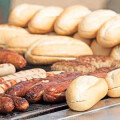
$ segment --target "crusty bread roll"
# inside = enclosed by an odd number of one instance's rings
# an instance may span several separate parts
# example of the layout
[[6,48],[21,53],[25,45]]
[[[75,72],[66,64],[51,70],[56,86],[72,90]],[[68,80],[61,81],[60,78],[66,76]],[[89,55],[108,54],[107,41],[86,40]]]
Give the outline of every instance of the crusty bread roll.
[[109,56],[111,52],[112,48],[105,48],[99,45],[96,40],[93,40],[92,44],[91,42],[91,48],[93,52],[94,55],[102,55]]
[[34,15],[37,11],[43,8],[43,6],[28,4],[22,4],[18,6],[13,9],[10,14],[8,22],[9,22],[9,24],[22,27],[28,26],[27,25],[30,20]]
[[28,34],[30,35],[20,35],[12,36],[6,39],[6,49],[9,50],[17,52],[21,54],[24,54],[31,45],[38,40],[42,39],[41,38],[41,35],[34,35]]
[[117,70],[114,70],[108,73],[105,79],[108,85],[108,96],[113,97],[120,97],[120,69],[115,69]]
[[100,28],[102,24],[103,24],[111,18],[116,15],[118,14],[111,10],[105,10],[101,9],[103,10],[97,10],[91,13],[85,17],[84,18],[79,24],[78,27],[78,31],[80,36],[84,38],[90,38],[88,39],[94,38],[96,37],[98,29]]
[[56,21],[57,16],[59,16],[59,15],[63,10],[64,9],[60,7],[50,6],[52,7],[48,7],[44,8],[38,12],[37,13],[32,19],[29,23],[28,26],[28,27],[30,31],[30,32],[35,33],[45,33],[53,31],[54,25],[55,19]]
[[23,28],[19,27],[17,27],[5,24],[1,24],[0,27],[0,48],[5,48],[5,46],[6,42],[5,44],[6,39],[9,39],[7,38],[12,37],[20,34],[23,35],[29,34],[29,32]]
[[79,5],[73,5],[75,6],[71,6],[65,9],[57,19],[54,26],[55,32],[59,34],[60,35],[69,35],[75,33],[77,30],[78,23],[81,21],[84,16],[88,15],[91,11],[87,8],[85,6]]
[[78,39],[89,45],[90,45],[92,40],[88,39],[87,39],[80,37],[78,33],[75,33],[73,37],[73,38]]
[[110,56],[113,58],[117,60],[120,60],[120,45],[118,45],[112,49]]
[[78,111],[84,111],[89,109],[104,97],[105,97],[108,91],[108,86],[104,79],[95,77],[93,76],[81,76],[79,77],[73,81],[72,82],[68,88],[67,89],[66,94],[66,98],[68,106],[73,110]]
[[112,47],[120,43],[120,15],[118,15],[112,18],[103,25],[98,32],[97,36],[97,40],[100,45],[104,47],[108,47],[106,48]]
[[43,36],[40,40],[34,43],[27,51],[25,55],[25,56],[29,63],[36,64],[51,64],[58,61],[63,60],[74,60],[77,56],[84,55],[91,55],[92,53],[92,51],[89,46],[85,44],[85,43],[73,38],[64,36]]

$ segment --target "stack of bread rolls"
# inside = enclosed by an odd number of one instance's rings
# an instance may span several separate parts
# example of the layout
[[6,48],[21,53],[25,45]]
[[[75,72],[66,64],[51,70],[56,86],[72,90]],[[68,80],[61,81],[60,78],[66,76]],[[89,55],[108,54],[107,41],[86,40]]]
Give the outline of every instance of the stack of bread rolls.
[[70,6],[64,9],[60,7],[56,6],[47,6],[49,7],[39,5],[29,4],[21,4],[13,9],[10,13],[8,21],[8,25],[0,25],[0,48],[2,48],[10,50],[15,51],[25,56],[29,63],[34,64],[50,64],[62,60],[73,60],[77,57],[81,55],[99,55],[110,56],[118,60],[120,59],[119,48],[119,33],[120,15],[113,11],[112,10],[102,9],[94,11],[89,10],[87,7],[80,5],[76,5]]

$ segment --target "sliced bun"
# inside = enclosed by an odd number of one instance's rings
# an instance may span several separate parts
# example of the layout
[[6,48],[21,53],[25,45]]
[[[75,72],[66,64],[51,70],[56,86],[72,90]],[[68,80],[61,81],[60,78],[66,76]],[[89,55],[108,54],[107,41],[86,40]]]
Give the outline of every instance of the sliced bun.
[[114,16],[115,16],[118,14],[111,10],[106,10],[100,9],[102,10],[97,10],[91,13],[85,17],[84,18],[79,24],[78,26],[78,30],[80,37],[87,38],[92,39],[90,38],[95,38],[97,34],[97,32],[102,25],[107,21]]
[[93,106],[99,101],[106,96],[106,95],[108,91],[108,86],[104,79],[95,77],[93,76],[81,76],[79,77],[73,81],[72,82],[70,85],[67,89],[66,94],[66,98],[68,106],[73,110],[78,111],[84,111],[89,109]]
[[43,6],[28,4],[22,4],[18,6],[13,9],[10,14],[8,22],[9,22],[9,24],[22,27],[28,26],[27,25],[30,20],[35,14],[37,11],[43,8]]
[[75,6],[71,6],[65,9],[57,19],[54,26],[55,32],[60,35],[69,35],[75,33],[77,30],[78,23],[81,21],[84,16],[88,15],[91,11],[87,8],[85,6],[79,5],[73,5]]
[[120,43],[120,15],[118,15],[112,18],[103,25],[98,32],[97,36],[97,40],[98,42],[101,46],[109,48],[114,46]]
[[75,33],[73,37],[73,38],[78,39],[89,45],[91,44],[91,40],[89,39],[87,39],[80,37],[78,33]]
[[91,42],[91,48],[93,52],[94,55],[100,55],[109,56],[111,52],[112,48],[105,48],[99,45],[96,40],[93,40],[92,44]]
[[117,70],[114,70],[108,73],[105,79],[108,85],[108,96],[113,97],[120,97],[120,69],[115,69]]
[[73,60],[77,57],[81,55],[91,55],[92,53],[92,51],[89,46],[85,44],[85,43],[78,40],[70,37],[60,36],[43,36],[40,40],[34,43],[27,51],[25,56],[29,63],[36,64],[51,64],[58,61],[63,60]]
[[37,13],[32,19],[29,23],[28,26],[28,27],[30,31],[30,32],[35,33],[45,33],[53,31],[54,25],[55,19],[56,21],[57,16],[59,16],[59,15],[63,10],[64,9],[60,7],[50,6],[52,7],[47,7],[43,9],[38,12]]

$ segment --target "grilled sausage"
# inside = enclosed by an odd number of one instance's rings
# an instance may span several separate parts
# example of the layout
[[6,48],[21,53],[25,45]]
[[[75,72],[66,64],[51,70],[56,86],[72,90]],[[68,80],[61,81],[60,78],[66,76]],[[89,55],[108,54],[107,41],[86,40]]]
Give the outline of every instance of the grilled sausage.
[[19,82],[20,82],[21,77],[23,81],[28,80],[35,78],[45,78],[46,76],[46,71],[40,68],[35,68],[33,69],[25,70],[18,72],[14,73],[14,74],[3,77],[0,77],[0,82],[3,82],[9,80],[13,80],[13,79]]
[[26,66],[26,61],[22,56],[15,52],[7,50],[0,50],[0,63],[10,63],[14,65],[17,69],[20,69]]
[[[13,103],[14,106],[14,110],[21,111],[24,111],[28,109],[29,105],[28,101],[24,98],[19,97],[15,96],[13,96],[6,94],[0,94],[0,99],[6,97],[10,99],[12,99]],[[6,108],[6,114],[9,109],[10,110],[11,109],[12,112],[13,108],[12,110],[11,108],[13,107],[12,104],[11,105],[10,109],[9,108]],[[7,109],[8,109],[8,110],[7,110]]]
[[45,83],[39,84],[33,87],[29,90],[26,92],[26,97],[25,97],[29,102],[34,103],[38,101],[41,101],[42,99],[43,94],[45,89],[49,87],[49,86],[54,84],[55,83],[57,82],[48,82],[50,83]]
[[6,90],[16,84],[22,81],[31,80],[29,79],[36,78],[42,78],[46,77],[46,73],[43,69],[37,68],[33,69],[32,69],[19,72],[12,75],[10,75],[0,78],[2,81],[6,81],[5,82],[1,82],[0,87],[0,93],[5,93]]
[[49,80],[49,83],[44,83],[37,85],[36,85],[26,92],[26,98],[28,101],[33,103],[41,100],[42,99],[42,95],[43,95],[45,88],[46,90],[49,86],[53,86],[59,83],[60,86],[61,82],[70,81],[74,80],[76,78],[81,75],[81,73],[75,72],[76,73],[68,72],[62,72],[64,73],[53,75],[55,76],[51,76],[44,79]]
[[12,99],[10,97],[4,96],[5,97],[0,97],[0,113],[3,113],[1,114],[5,113],[4,114],[7,113],[11,112],[14,108],[14,103]]
[[117,67],[102,67],[104,68],[100,68],[95,71],[88,74],[89,75],[90,75],[101,78],[105,78],[108,72],[112,71],[113,70],[117,69]]
[[5,64],[0,64],[0,77],[7,75],[9,75],[15,73],[16,70],[15,69],[14,65],[13,65],[9,63],[10,64],[7,63]]
[[63,82],[57,83],[48,87],[49,88],[45,89],[43,96],[43,100],[47,102],[54,103],[58,102],[62,102],[66,100],[65,97],[65,92],[67,88],[70,84],[72,81],[65,81]]
[[25,96],[26,92],[32,87],[37,84],[43,83],[46,82],[50,82],[47,80],[34,79],[27,81],[23,81],[17,84],[10,88],[6,91],[6,94],[18,96],[22,97]]

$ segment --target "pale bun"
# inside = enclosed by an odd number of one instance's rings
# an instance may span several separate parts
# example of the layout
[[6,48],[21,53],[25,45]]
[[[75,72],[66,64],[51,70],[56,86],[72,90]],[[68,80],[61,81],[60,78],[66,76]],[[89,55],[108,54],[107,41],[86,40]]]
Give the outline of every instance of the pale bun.
[[112,48],[105,48],[99,45],[96,40],[93,40],[92,44],[91,42],[91,48],[93,52],[94,55],[100,55],[109,56],[111,52]]
[[54,6],[50,6],[52,7],[48,7],[44,8],[38,12],[37,13],[31,20],[28,25],[28,27],[31,33],[45,33],[53,31],[54,25],[55,19],[56,21],[57,16],[59,16],[59,15],[63,10],[63,8]]
[[108,91],[108,86],[104,79],[95,77],[94,76],[90,76],[84,75],[86,76],[81,76],[77,78],[73,81],[72,82],[67,89],[66,94],[66,98],[68,106],[73,110],[78,111],[84,111],[89,109],[93,106],[99,101],[106,96],[106,95]]
[[20,35],[12,36],[6,39],[6,49],[9,50],[17,52],[21,54],[24,54],[31,45],[38,40],[42,39],[41,38],[41,35],[33,35],[29,34],[27,35]]
[[115,69],[117,70],[114,70],[110,72],[107,74],[105,79],[108,85],[108,96],[113,97],[120,97],[120,69]]
[[9,24],[22,27],[28,26],[27,25],[30,20],[35,14],[37,11],[43,8],[43,6],[28,4],[22,4],[20,5],[15,7],[11,12],[8,20]]
[[5,24],[1,24],[0,27],[0,46],[3,48],[5,48],[6,43],[6,39],[9,39],[7,38],[12,37],[20,34],[23,35],[29,34],[29,32],[23,28],[10,25]]
[[92,51],[89,46],[85,44],[85,43],[71,37],[61,36],[43,36],[40,40],[36,42],[31,46],[30,47],[27,51],[25,55],[26,58],[29,63],[36,64],[51,64],[58,61],[63,60],[72,60],[77,59],[75,58],[81,55],[92,55]]
[[113,58],[117,60],[120,60],[120,45],[118,45],[112,49],[110,56]]
[[73,38],[78,39],[81,41],[82,41],[88,45],[92,44],[91,43],[91,40],[89,39],[87,39],[80,37],[78,33],[75,33],[73,37]]
[[77,30],[78,23],[82,20],[84,16],[88,15],[91,11],[86,7],[81,5],[74,5],[72,6],[71,6],[65,9],[57,19],[54,26],[55,32],[60,35],[69,35],[75,33]]
[[120,27],[120,15],[118,15],[112,18],[104,24],[103,25],[99,30],[97,36],[97,40],[98,42],[101,46],[109,48],[114,46],[120,43],[120,29],[119,31]]
[[102,25],[107,21],[114,16],[115,16],[118,14],[116,13],[115,12],[111,10],[107,10],[101,9],[102,10],[97,10],[91,13],[85,17],[83,19],[79,24],[78,26],[78,30],[80,37],[87,38],[92,39],[90,38],[95,38],[97,34],[97,32],[101,26]]

